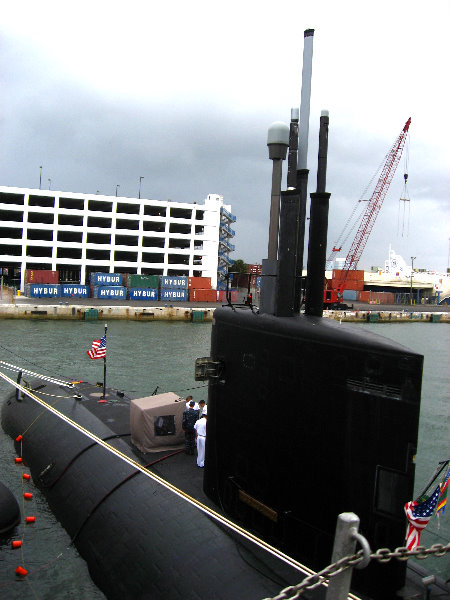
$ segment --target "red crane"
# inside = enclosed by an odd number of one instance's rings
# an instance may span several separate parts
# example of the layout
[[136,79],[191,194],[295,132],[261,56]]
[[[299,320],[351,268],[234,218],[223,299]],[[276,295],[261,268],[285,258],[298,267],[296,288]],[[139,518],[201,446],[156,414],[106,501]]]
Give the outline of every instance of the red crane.
[[[324,300],[324,305],[329,305],[342,302],[342,295],[346,282],[350,270],[356,270],[359,261],[373,227],[395,173],[403,151],[411,121],[409,117],[403,128],[390,150],[384,164],[379,178],[371,197],[368,201],[357,232],[350,249],[346,257],[338,287],[334,290],[325,289]],[[333,253],[341,250],[341,248],[333,247]]]

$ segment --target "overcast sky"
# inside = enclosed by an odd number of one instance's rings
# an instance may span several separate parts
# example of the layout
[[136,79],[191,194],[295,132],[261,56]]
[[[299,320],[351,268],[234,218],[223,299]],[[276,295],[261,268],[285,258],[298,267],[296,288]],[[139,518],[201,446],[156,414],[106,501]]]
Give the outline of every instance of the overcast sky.
[[[201,203],[208,193],[221,193],[237,218],[234,257],[257,263],[267,255],[268,228],[272,164],[268,157],[266,142],[268,125],[279,120],[289,123],[291,107],[298,107],[300,102],[304,29],[315,29],[308,164],[310,192],[315,191],[319,118],[322,108],[330,111],[327,191],[331,193],[328,240],[330,249],[340,234],[349,215],[409,117],[412,118],[409,141],[360,262],[360,269],[384,264],[390,245],[409,262],[415,256],[414,267],[446,270],[449,258],[449,137],[448,28],[450,13],[448,0],[436,0],[426,3],[413,0],[342,1],[326,0],[262,2],[258,0],[127,1],[36,1],[2,2],[0,23],[1,89],[0,186],[38,187],[41,164],[43,186],[65,191],[114,195],[118,184],[119,195],[136,198],[142,176],[141,197]],[[406,169],[409,175],[407,191],[402,176]],[[376,179],[365,196],[372,194]],[[400,201],[407,193],[410,203]]]

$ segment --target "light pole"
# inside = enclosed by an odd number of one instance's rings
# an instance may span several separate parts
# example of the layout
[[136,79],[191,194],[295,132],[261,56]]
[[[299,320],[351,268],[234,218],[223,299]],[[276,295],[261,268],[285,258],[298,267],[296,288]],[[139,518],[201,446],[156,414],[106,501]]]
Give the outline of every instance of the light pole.
[[48,180],[49,184],[49,188],[47,189],[51,190],[51,179],[49,178]]
[[118,193],[118,189],[120,186],[120,184],[119,184],[117,185],[116,186],[115,195],[117,198]]
[[140,200],[141,196],[141,182],[144,177],[142,176],[140,176],[139,179],[139,188],[138,197]]
[[413,270],[413,264],[416,257],[411,257],[411,265],[410,284],[410,302],[411,306],[413,304],[412,293],[412,288]]
[[42,166],[40,166],[40,170],[39,185],[39,189],[41,189],[42,177]]

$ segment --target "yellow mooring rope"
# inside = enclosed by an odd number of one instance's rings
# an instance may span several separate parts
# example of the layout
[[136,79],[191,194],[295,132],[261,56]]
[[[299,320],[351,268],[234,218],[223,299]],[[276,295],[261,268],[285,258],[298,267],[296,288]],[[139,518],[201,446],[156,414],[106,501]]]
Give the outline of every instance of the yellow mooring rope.
[[[62,413],[16,382],[0,371],[0,376],[6,381],[64,421],[128,464],[186,501],[200,510],[207,515],[233,531],[281,560],[295,569],[307,575],[315,575],[314,571],[285,554],[259,538],[208,507],[157,475],[148,471],[141,465],[118,450]],[[360,600],[357,596],[350,594],[347,596],[352,600]],[[323,582],[322,585],[328,586],[328,582]]]

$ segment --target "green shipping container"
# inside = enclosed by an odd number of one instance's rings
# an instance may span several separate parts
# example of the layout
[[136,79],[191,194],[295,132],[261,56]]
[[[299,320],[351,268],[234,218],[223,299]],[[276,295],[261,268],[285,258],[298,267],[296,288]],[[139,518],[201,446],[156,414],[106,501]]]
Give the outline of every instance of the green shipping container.
[[145,288],[158,289],[159,283],[159,275],[146,275],[132,274],[128,275],[127,282],[127,287],[132,288]]

